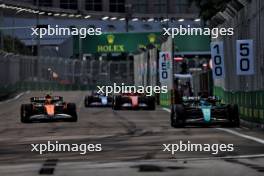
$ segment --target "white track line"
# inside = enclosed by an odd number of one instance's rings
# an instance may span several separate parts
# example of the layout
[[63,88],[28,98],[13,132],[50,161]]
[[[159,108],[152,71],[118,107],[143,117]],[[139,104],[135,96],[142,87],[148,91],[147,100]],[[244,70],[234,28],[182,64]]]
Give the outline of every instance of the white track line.
[[[14,142],[27,142],[46,141],[65,140],[86,139],[88,140],[93,139],[114,137],[117,135],[77,135],[73,136],[45,136],[39,137],[27,137],[18,139],[16,138],[7,138],[9,137],[4,138],[0,138],[0,142],[9,142],[7,141]],[[120,135],[122,135],[121,133]]]
[[264,157],[264,154],[254,154],[250,155],[241,155],[227,156],[211,157],[206,157],[202,158],[204,157],[190,158],[186,158],[172,159],[175,160],[179,160],[177,161],[183,160],[187,160],[191,161],[200,160],[198,161],[203,160],[210,160],[225,159],[238,159],[253,158],[257,158],[262,157],[260,158]]
[[[240,137],[254,141],[261,144],[264,144],[264,140],[259,138],[243,134],[240,133],[236,131],[230,129],[222,128],[215,128],[215,129],[229,133]],[[170,109],[166,108],[161,108],[164,110],[168,112],[171,112]]]
[[28,90],[27,92],[23,92],[17,95],[13,98],[5,100],[1,102],[0,103],[1,104],[5,103],[9,103],[10,102],[18,99],[25,94],[28,94],[29,92]]
[[161,108],[164,110],[170,113],[172,111],[170,109],[166,108]]
[[259,138],[243,134],[240,133],[236,131],[230,129],[222,128],[216,128],[216,129],[227,132],[228,133],[238,136],[244,138],[257,142],[261,144],[264,144],[264,140]]
[[72,136],[51,136],[35,137],[29,137],[17,140],[20,142],[27,142],[42,141],[46,141],[51,140],[49,141],[60,140],[67,140],[84,139],[93,139],[104,138],[113,137],[116,135],[76,135]]
[[167,160],[160,159],[144,160],[135,161],[119,162],[104,163],[90,162],[81,161],[79,162],[60,162],[60,165],[63,167],[67,167],[68,165],[77,164],[80,166],[85,165],[85,168],[91,168],[95,169],[99,168],[103,169],[102,168],[120,167],[119,168],[123,167],[128,167],[132,166],[136,164],[147,164],[164,163],[160,165],[164,165],[171,164],[178,161],[185,161],[194,162],[196,161],[201,162],[202,159],[203,161],[210,160],[214,160],[233,159],[239,159],[258,158],[263,158],[264,156],[264,154],[255,154],[251,155],[241,155],[233,156],[213,157],[207,157],[187,158],[174,158]]

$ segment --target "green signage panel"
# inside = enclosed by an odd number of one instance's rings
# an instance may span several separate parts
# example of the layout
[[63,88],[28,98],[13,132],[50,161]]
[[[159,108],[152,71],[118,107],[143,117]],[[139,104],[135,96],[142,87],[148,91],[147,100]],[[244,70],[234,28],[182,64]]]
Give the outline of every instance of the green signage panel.
[[[155,32],[153,33],[107,33],[97,36],[96,35],[92,36],[87,36],[86,38],[82,39],[77,36],[73,36],[73,42],[74,49],[73,47],[74,54],[79,54],[79,45],[81,43],[82,53],[87,53],[91,54],[98,53],[111,53],[134,52],[141,48],[145,48],[148,44],[152,44],[159,48],[161,44],[159,38],[162,33]],[[191,52],[210,51],[210,36],[175,36],[174,41],[174,47],[176,52]]]
[[184,35],[186,36],[176,36],[174,39],[174,50],[177,52],[197,52],[210,51],[210,36],[206,36],[202,35],[203,36],[188,35]]
[[115,33],[109,34],[111,33],[107,34],[103,34],[99,36],[87,36],[87,37],[83,39],[79,39],[78,37],[74,37],[74,53],[78,53],[79,51],[79,45],[81,42],[82,48],[82,52],[85,53],[114,53],[129,52],[133,52],[140,48],[145,48],[149,44],[153,44],[158,47],[160,46],[158,42],[158,37],[161,33]]

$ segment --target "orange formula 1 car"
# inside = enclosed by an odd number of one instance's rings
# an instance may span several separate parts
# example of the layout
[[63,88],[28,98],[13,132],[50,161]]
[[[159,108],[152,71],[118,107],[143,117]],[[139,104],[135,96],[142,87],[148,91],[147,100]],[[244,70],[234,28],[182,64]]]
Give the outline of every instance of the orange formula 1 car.
[[44,97],[34,97],[30,98],[30,104],[22,104],[21,107],[21,122],[24,123],[28,123],[35,120],[66,120],[74,122],[78,121],[77,120],[76,105],[73,103],[68,103],[64,102],[62,97],[58,96],[53,96],[47,95]]

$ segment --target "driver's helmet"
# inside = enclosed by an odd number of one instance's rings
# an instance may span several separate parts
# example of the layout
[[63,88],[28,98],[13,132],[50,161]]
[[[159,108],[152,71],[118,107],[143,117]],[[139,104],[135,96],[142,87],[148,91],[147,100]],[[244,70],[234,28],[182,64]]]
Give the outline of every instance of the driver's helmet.
[[52,98],[48,93],[45,97],[45,104],[51,104],[52,102]]

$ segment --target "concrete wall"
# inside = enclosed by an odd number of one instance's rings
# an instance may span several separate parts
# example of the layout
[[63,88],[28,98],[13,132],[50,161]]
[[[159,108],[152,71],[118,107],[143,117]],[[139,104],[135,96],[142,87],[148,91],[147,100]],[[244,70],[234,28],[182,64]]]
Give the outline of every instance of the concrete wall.
[[[240,113],[241,117],[245,119],[250,121],[254,121],[260,123],[264,123],[264,0],[252,0],[247,6],[240,10],[234,17],[218,27],[227,27],[225,28],[234,27],[234,35],[226,37],[219,37],[217,40],[224,42],[224,49],[225,69],[226,73],[225,79],[215,80],[214,83],[215,86],[214,91],[215,94],[223,98],[223,101],[228,103],[239,104]],[[236,75],[236,41],[242,39],[253,39],[253,44],[255,68],[255,74],[248,76],[240,76]]]
[[[237,13],[231,20],[227,21],[222,25],[218,26],[227,28],[232,27],[234,28],[234,35],[226,37],[220,37],[216,40],[224,41],[224,45],[226,78],[223,80],[219,80],[215,81],[215,85],[223,88],[228,91],[237,91],[242,90],[246,91],[263,90],[264,88],[264,26],[264,1],[258,0],[252,0],[249,4]],[[253,39],[254,56],[255,64],[255,74],[251,76],[240,76],[236,75],[236,41],[241,39]]]

